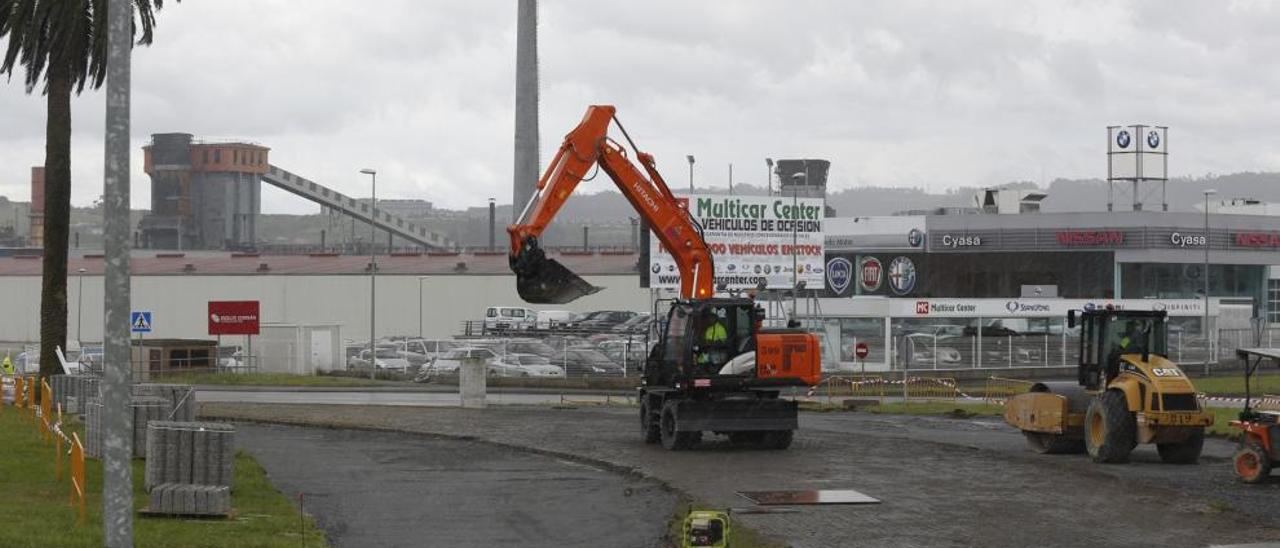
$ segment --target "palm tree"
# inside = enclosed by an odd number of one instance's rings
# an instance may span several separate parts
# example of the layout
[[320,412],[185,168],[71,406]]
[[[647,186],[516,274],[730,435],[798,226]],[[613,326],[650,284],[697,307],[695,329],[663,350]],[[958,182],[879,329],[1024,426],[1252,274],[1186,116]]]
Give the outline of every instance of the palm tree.
[[[71,123],[70,95],[82,93],[85,88],[98,89],[106,77],[107,21],[106,12],[108,0],[0,0],[0,38],[9,40],[0,68],[0,73],[11,77],[15,68],[23,67],[26,91],[31,94],[43,80],[43,92],[47,98],[43,269],[42,274],[40,376],[45,377],[60,372],[54,347],[64,346],[67,333],[67,274],[71,173],[70,159]],[[141,45],[151,44],[156,12],[162,8],[163,0],[132,0],[138,17],[133,30]]]

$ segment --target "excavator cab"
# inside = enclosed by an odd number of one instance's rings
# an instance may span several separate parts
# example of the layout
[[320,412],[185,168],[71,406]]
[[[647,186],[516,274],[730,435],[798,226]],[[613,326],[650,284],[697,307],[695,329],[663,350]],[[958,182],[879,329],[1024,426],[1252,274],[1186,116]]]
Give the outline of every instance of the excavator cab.
[[679,378],[716,376],[734,358],[755,350],[755,327],[762,312],[748,299],[711,299],[699,301],[678,300],[672,303],[661,339],[652,352],[646,370],[646,376],[652,376],[650,384],[668,384]]

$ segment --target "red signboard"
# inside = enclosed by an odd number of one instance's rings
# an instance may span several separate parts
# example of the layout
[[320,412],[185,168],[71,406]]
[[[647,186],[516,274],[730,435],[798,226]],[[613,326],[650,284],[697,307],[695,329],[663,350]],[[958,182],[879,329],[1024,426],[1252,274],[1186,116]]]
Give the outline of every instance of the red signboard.
[[1125,233],[1120,231],[1100,231],[1078,230],[1072,230],[1068,231],[1060,231],[1056,233],[1057,240],[1060,245],[1069,246],[1119,246],[1123,244]]
[[1240,232],[1236,234],[1235,242],[1237,246],[1246,247],[1280,247],[1280,234],[1261,232]]
[[209,301],[208,306],[208,334],[213,335],[259,335],[259,301]]
[[858,359],[865,359],[869,354],[869,348],[867,344],[862,342],[860,342],[855,345],[855,354]]
[[915,305],[915,310],[916,314],[927,315],[930,311],[930,306],[928,301],[917,301]]

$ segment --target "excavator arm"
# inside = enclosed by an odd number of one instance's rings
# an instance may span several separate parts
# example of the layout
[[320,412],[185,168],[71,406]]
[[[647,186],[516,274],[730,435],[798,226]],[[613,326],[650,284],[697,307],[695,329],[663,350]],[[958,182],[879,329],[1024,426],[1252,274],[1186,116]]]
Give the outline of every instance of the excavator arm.
[[657,170],[652,156],[639,151],[619,123],[620,128],[644,169],[642,173],[626,155],[626,150],[608,136],[609,125],[616,122],[615,107],[608,105],[589,106],[583,120],[565,138],[556,155],[538,182],[535,193],[515,224],[508,227],[511,245],[509,257],[510,267],[517,277],[517,291],[526,302],[538,304],[563,304],[600,290],[549,257],[539,245],[538,239],[574,190],[595,166],[606,173],[664,246],[673,256],[681,277],[680,297],[686,299],[707,299],[712,297],[714,268],[711,255],[702,237],[701,228],[689,213],[684,202],[674,196]]

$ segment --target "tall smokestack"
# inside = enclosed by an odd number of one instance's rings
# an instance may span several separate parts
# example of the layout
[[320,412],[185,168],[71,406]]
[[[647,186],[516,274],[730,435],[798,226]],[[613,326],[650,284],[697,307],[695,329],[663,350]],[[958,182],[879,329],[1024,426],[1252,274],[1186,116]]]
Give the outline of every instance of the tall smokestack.
[[520,214],[533,193],[536,182],[539,178],[538,109],[537,24],[536,0],[518,0],[516,72],[515,136],[514,143],[513,206],[513,223]]

